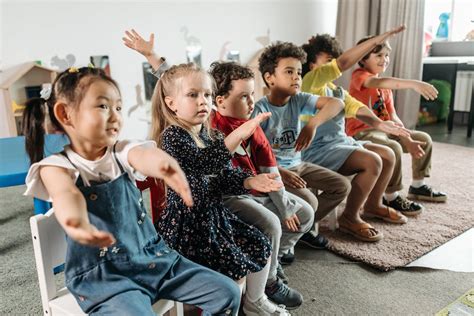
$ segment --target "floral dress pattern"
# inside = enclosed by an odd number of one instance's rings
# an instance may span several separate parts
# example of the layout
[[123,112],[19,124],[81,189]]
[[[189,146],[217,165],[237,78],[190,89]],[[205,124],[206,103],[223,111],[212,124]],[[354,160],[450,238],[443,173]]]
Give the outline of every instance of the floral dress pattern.
[[231,163],[232,155],[225,146],[223,134],[213,129],[214,139],[209,138],[206,128],[201,129],[200,137],[207,147],[200,148],[186,130],[177,126],[170,126],[164,132],[162,138],[162,148],[177,160],[187,177],[192,193],[194,204],[191,208],[187,207],[179,195],[168,187],[167,204],[162,217],[158,221],[157,229],[171,248],[176,250],[189,259],[210,268],[236,280],[254,272],[258,272],[266,265],[271,252],[271,245],[266,236],[256,228],[243,222],[222,204],[222,195],[231,194],[236,195],[249,193],[243,186],[243,180],[253,174],[233,167]]

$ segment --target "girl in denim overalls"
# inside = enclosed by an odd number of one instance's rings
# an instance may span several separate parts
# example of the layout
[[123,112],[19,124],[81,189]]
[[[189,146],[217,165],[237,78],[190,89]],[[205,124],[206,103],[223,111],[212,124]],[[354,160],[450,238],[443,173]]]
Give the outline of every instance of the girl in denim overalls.
[[[161,178],[180,195],[189,207],[193,204],[186,178],[175,160],[161,150],[157,149],[153,142],[116,141],[122,125],[120,93],[117,84],[100,69],[88,68],[71,68],[58,75],[50,92],[42,93],[42,98],[30,101],[24,113],[24,119],[27,151],[33,164],[27,177],[27,194],[52,201],[57,219],[66,232],[68,246],[65,271],[67,287],[74,296],[84,312],[92,314],[133,315],[154,315],[151,305],[160,299],[175,300],[198,306],[203,309],[205,314],[222,315],[236,314],[240,302],[239,289],[231,279],[188,260],[166,246],[161,236],[157,234],[145,210],[140,192],[135,185],[135,180],[148,176]],[[53,126],[66,133],[71,142],[62,153],[42,159],[44,130],[43,124],[47,108]]]

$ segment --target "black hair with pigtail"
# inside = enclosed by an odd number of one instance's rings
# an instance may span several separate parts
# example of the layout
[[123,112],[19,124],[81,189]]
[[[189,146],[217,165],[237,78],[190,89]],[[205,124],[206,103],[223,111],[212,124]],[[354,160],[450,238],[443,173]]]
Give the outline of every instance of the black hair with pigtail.
[[64,101],[68,106],[77,107],[81,102],[91,84],[97,81],[104,81],[111,84],[119,90],[118,84],[105,73],[102,69],[90,67],[75,68],[71,67],[58,75],[51,86],[51,91],[47,92],[42,91],[42,98],[31,98],[26,104],[23,114],[23,133],[25,136],[25,148],[32,164],[41,160],[44,155],[44,138],[46,133],[45,122],[48,114],[53,129],[64,133],[64,130],[54,113],[54,107],[58,100]]

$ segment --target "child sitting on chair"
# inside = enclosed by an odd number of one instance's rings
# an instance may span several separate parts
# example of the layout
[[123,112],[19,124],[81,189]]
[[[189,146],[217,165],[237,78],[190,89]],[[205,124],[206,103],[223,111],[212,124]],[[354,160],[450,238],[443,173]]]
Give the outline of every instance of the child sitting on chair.
[[[100,69],[85,67],[79,69],[71,68],[59,74],[53,83],[52,90],[41,98],[29,100],[24,113],[24,132],[26,139],[26,146],[32,165],[26,178],[27,194],[46,200],[52,200],[56,218],[66,232],[67,250],[65,269],[66,285],[84,312],[93,315],[155,315],[151,305],[163,298],[200,306],[206,314],[237,315],[240,298],[239,288],[230,278],[188,260],[167,246],[161,236],[157,234],[146,212],[140,192],[135,185],[135,180],[148,176],[161,178],[182,197],[189,208],[193,203],[190,190],[184,174],[176,161],[150,141],[117,141],[122,125],[122,102],[118,85]],[[43,159],[43,143],[46,109],[55,128],[66,133],[71,143],[62,152]]]
[[[359,140],[367,140],[390,147],[394,151],[396,160],[393,174],[387,187],[385,204],[404,213],[417,212],[423,208],[420,204],[406,201],[398,192],[403,189],[402,176],[401,156],[403,152],[408,152],[412,157],[412,182],[408,192],[408,198],[436,202],[443,202],[447,200],[447,194],[435,190],[423,181],[430,176],[432,149],[432,141],[430,136],[424,132],[412,130],[409,136],[392,136],[380,131],[374,130],[362,122],[350,118],[345,125],[347,134]],[[392,121],[403,127],[403,124],[394,109],[392,89],[412,89],[422,95],[425,99],[430,100],[436,99],[438,92],[432,85],[418,80],[409,80],[390,77],[379,77],[387,69],[390,59],[391,46],[385,41],[374,48],[358,62],[360,67],[353,71],[349,92],[353,96],[366,105],[381,119],[385,121]],[[369,36],[359,41],[358,44],[369,40],[374,36]]]

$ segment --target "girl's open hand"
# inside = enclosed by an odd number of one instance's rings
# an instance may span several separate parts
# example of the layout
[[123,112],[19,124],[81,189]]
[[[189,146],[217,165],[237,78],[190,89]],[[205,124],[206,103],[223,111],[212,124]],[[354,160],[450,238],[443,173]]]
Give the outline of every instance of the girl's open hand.
[[192,207],[193,203],[191,191],[188,182],[184,173],[180,167],[176,160],[169,155],[163,151],[164,156],[160,159],[159,164],[159,178],[162,178],[167,185],[180,195],[184,202],[188,207]]
[[144,40],[133,28],[129,33],[129,31],[125,31],[125,37],[121,38],[126,46],[140,53],[146,57],[151,55],[153,54],[154,40],[154,33],[151,33],[148,41]]
[[427,100],[434,100],[436,99],[438,95],[438,91],[437,90],[433,85],[420,81],[415,85],[413,89]]
[[113,235],[107,232],[97,230],[97,228],[88,222],[82,221],[78,219],[71,219],[67,220],[64,228],[67,234],[73,239],[79,243],[88,246],[92,246],[101,248],[110,246],[115,243],[115,239]]
[[265,193],[278,191],[283,187],[283,183],[275,179],[280,175],[273,173],[263,173],[256,176],[250,177],[244,180],[244,187],[247,189],[252,189],[261,192]]

